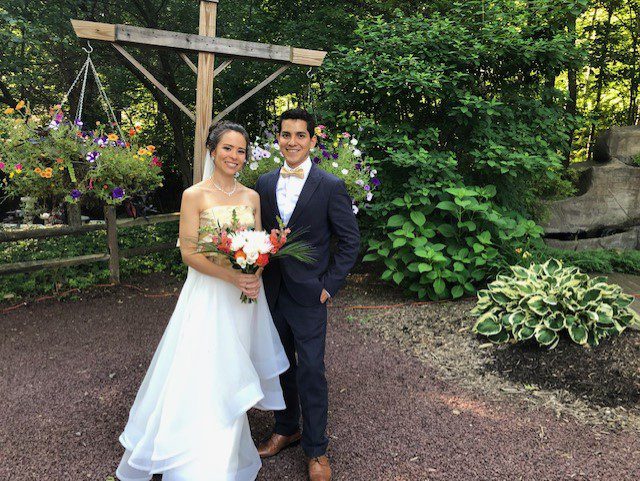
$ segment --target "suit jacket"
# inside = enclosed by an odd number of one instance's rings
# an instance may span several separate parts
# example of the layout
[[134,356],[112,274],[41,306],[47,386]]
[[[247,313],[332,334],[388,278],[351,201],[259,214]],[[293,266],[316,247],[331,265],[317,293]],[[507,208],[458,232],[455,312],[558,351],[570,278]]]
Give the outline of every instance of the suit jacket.
[[[312,306],[320,304],[320,298],[323,288],[333,297],[343,284],[349,272],[354,265],[359,251],[360,235],[356,219],[352,209],[351,199],[342,180],[337,177],[322,170],[313,164],[287,226],[293,232],[307,228],[300,238],[312,246],[315,261],[309,265],[288,257],[273,259],[266,267],[262,276],[269,307],[274,308],[283,281],[287,290],[298,303],[304,306]],[[279,214],[276,197],[276,188],[280,172],[280,168],[259,177],[255,189],[260,194],[262,225],[266,231],[279,227],[276,218]],[[337,247],[332,256],[330,252],[330,242],[332,235],[337,237]]]

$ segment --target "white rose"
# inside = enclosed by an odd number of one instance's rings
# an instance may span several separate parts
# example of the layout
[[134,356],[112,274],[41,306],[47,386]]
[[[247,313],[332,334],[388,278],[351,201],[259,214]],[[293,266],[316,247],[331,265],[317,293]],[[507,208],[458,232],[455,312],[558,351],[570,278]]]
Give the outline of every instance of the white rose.
[[356,157],[361,157],[362,153],[359,149],[356,148],[355,150],[354,148],[353,155]]
[[258,164],[259,166],[258,162],[252,162],[249,167],[250,167],[250,169],[254,171],[258,169]]
[[240,257],[236,259],[236,264],[243,269],[246,267],[247,263],[246,259],[244,257]]

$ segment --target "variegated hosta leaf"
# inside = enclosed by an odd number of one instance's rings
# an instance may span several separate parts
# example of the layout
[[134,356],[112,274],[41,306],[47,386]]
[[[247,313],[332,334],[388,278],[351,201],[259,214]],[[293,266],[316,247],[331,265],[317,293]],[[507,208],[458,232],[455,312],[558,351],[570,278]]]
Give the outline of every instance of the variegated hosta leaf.
[[495,335],[502,331],[503,329],[502,325],[494,318],[488,318],[483,320],[479,320],[475,325],[473,329],[474,332],[480,334],[487,336]]
[[586,344],[588,335],[586,328],[580,325],[573,325],[568,328],[569,334],[572,340],[576,343],[582,345]]
[[564,314],[560,312],[556,312],[551,315],[547,316],[544,320],[544,325],[548,328],[554,331],[559,331],[564,329],[565,319]]

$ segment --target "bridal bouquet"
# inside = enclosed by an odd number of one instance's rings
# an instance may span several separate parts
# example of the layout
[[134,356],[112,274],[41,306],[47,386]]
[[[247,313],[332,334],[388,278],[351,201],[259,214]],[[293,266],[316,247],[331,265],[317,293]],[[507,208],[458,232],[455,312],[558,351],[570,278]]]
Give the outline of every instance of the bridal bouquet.
[[[296,239],[303,231],[292,234],[290,229],[284,227],[282,221],[278,217],[279,229],[274,229],[269,233],[265,231],[256,231],[239,225],[236,214],[234,209],[231,226],[223,228],[219,226],[205,226],[200,229],[206,234],[198,243],[198,251],[205,253],[215,253],[222,254],[230,260],[233,268],[248,274],[254,274],[261,268],[265,267],[272,258],[288,256],[305,263],[312,263],[315,259],[311,256],[312,248],[306,243]],[[242,293],[241,298],[242,302],[249,303],[256,301]]]

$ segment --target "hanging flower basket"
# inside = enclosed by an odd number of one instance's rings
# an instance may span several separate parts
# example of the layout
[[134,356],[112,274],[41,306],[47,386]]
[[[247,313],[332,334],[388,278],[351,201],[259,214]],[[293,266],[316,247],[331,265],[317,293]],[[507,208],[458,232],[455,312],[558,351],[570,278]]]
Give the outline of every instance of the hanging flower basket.
[[[49,211],[65,203],[77,203],[87,198],[93,198],[101,203],[116,205],[133,196],[147,194],[162,184],[161,162],[153,146],[140,146],[133,144],[131,138],[124,139],[100,125],[94,130],[83,130],[81,121],[67,121],[58,105],[52,120],[43,121],[36,116],[31,115],[26,105],[20,104],[21,108],[7,109],[0,117],[0,171],[4,172],[4,193],[10,197],[33,197],[40,208]],[[136,136],[133,128],[129,135]]]

